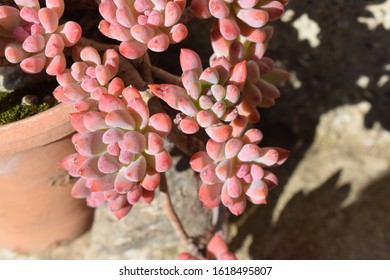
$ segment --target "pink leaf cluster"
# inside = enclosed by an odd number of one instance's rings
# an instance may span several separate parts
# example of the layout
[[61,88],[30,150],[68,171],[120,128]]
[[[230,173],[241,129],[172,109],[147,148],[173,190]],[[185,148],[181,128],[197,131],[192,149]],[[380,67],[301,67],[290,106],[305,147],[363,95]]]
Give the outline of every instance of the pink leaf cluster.
[[206,151],[201,151],[194,154],[190,160],[190,164],[193,169],[200,173],[200,177],[203,183],[200,188],[199,193],[199,198],[203,203],[206,208],[212,208],[217,206],[222,202],[233,214],[238,215],[242,214],[246,207],[247,200],[255,204],[265,204],[268,190],[276,186],[278,181],[276,176],[263,168],[277,166],[283,163],[287,159],[288,153],[285,149],[273,147],[260,148],[258,145],[262,139],[263,135],[258,129],[253,128],[246,131],[241,137],[235,138],[231,138],[223,143],[219,143],[211,139],[206,143]]
[[279,18],[284,11],[284,5],[289,1],[285,0],[193,0],[191,3],[192,10],[195,16],[202,18],[207,18],[212,17],[216,18],[218,27],[223,37],[227,40],[235,40],[241,35],[245,35],[254,32],[265,25],[269,21],[273,21]]
[[46,0],[46,7],[41,8],[38,0],[14,0],[20,9],[9,6],[0,6],[0,56],[4,56],[10,63],[20,63],[21,69],[28,73],[38,73],[45,69],[48,74],[54,76],[63,72],[66,67],[66,60],[63,51],[65,47],[70,47],[74,45],[79,41],[82,31],[80,26],[76,22],[70,21],[63,24],[59,25],[59,21],[64,11],[64,4],[63,0]]
[[268,42],[272,36],[272,27],[267,26],[262,29],[256,29],[258,34],[252,34],[250,38],[242,36],[239,40],[227,40],[221,35],[220,31],[214,23],[211,33],[211,40],[214,52],[210,60],[212,61],[221,56],[228,57],[230,62],[234,65],[246,61],[248,75],[242,90],[243,96],[241,107],[244,108],[243,113],[248,117],[250,122],[255,122],[259,121],[260,117],[256,107],[267,108],[272,107],[275,103],[275,99],[280,98],[280,93],[276,86],[288,79],[290,75],[287,71],[274,67],[274,61],[268,57],[264,57]]
[[59,84],[53,93],[54,97],[58,100],[65,103],[73,103],[76,110],[82,112],[91,110],[96,106],[96,102],[100,99],[103,94],[120,95],[125,86],[120,78],[115,77],[118,71],[119,65],[119,55],[114,49],[107,49],[104,53],[102,58],[95,48],[88,46],[83,48],[74,48],[74,62],[70,68],[59,74],[56,77]]
[[134,59],[141,57],[149,49],[155,52],[161,52],[166,50],[170,44],[174,44],[182,41],[187,35],[188,31],[184,24],[178,22],[186,5],[186,0],[131,0],[127,1],[123,0],[103,0],[99,6],[99,10],[104,19],[100,22],[99,29],[105,36],[122,42],[120,45],[120,53],[127,58]]
[[168,115],[162,113],[158,113],[151,116],[147,105],[143,100],[138,90],[130,86],[121,91],[121,98],[109,93],[103,93],[97,103],[98,107],[97,111],[78,112],[71,114],[72,123],[77,131],[72,140],[77,152],[63,159],[62,165],[72,176],[79,177],[72,190],[72,195],[77,198],[86,198],[89,206],[94,207],[107,202],[111,211],[120,219],[128,213],[134,204],[140,200],[149,203],[154,199],[154,191],[160,183],[160,173],[167,171],[173,163],[169,153],[164,147],[163,137],[171,131],[171,121]]
[[176,85],[164,84],[159,85],[155,84],[148,86],[155,95],[163,100],[171,107],[181,112],[177,116],[176,121],[183,132],[187,134],[192,134],[197,132],[200,128],[204,128],[209,137],[218,142],[223,142],[235,135],[235,127],[247,121],[240,116],[245,114],[239,105],[242,98],[241,92],[245,83],[247,74],[246,65],[245,61],[238,63],[232,67],[229,61],[224,57],[219,57],[211,62],[211,66],[203,70],[199,56],[194,51],[187,49],[181,49],[180,61],[183,72],[182,77],[182,81],[184,88]]
[[[217,233],[215,233],[208,243],[207,248],[206,256],[208,260],[237,260],[237,257],[231,252],[230,252],[226,243],[222,237]],[[179,256],[179,260],[198,260],[200,259],[188,253],[181,253]]]
[[[274,147],[260,148],[258,145],[262,138],[262,133],[256,129],[248,129],[248,124],[258,122],[260,118],[259,107],[267,108],[273,106],[280,93],[276,86],[288,78],[289,74],[283,70],[275,68],[273,60],[264,56],[268,41],[272,35],[272,28],[264,26],[268,20],[276,20],[283,12],[285,1],[227,1],[220,0],[216,1],[194,1],[192,7],[193,12],[200,17],[208,17],[207,11],[219,20],[212,25],[211,40],[214,53],[210,59],[210,67],[204,70],[199,57],[195,52],[185,49],[181,51],[180,62],[183,73],[181,78],[183,87],[166,84],[149,86],[152,92],[171,107],[179,112],[175,121],[185,134],[194,134],[202,127],[210,138],[206,146],[206,150],[195,153],[191,159],[191,167],[199,173],[203,183],[199,191],[199,198],[207,208],[217,207],[221,202],[235,215],[243,214],[248,201],[257,204],[265,204],[268,190],[276,186],[278,180],[274,174],[263,168],[281,165],[289,155],[286,150]],[[239,27],[233,37],[225,32],[235,30],[231,27],[234,22]],[[257,17],[263,17],[261,23],[256,24]]]

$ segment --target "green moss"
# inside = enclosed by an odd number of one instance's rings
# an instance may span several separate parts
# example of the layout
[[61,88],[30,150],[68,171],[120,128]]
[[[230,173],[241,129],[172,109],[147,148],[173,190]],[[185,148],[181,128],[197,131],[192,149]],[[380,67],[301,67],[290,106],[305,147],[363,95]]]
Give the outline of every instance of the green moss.
[[50,98],[48,101],[35,105],[24,105],[21,101],[23,96],[30,95],[35,95],[41,100],[46,96],[52,93],[54,84],[50,83],[46,83],[44,88],[40,85],[32,86],[27,89],[19,90],[11,92],[0,92],[0,125],[2,125],[29,117],[46,110],[58,104],[58,102],[54,98]]

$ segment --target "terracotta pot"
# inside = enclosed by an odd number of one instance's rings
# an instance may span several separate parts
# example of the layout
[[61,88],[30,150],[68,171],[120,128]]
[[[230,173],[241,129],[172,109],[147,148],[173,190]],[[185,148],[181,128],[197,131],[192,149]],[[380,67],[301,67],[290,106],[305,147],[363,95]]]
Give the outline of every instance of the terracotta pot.
[[93,210],[85,205],[85,201],[72,198],[70,192],[72,183],[66,171],[62,169],[59,163],[66,155],[74,152],[74,148],[70,140],[71,135],[74,131],[69,122],[68,113],[72,111],[69,105],[61,104],[53,108],[29,118],[9,124],[0,126],[0,247],[22,252],[40,251],[54,245],[72,240],[89,229],[92,225],[93,215]]

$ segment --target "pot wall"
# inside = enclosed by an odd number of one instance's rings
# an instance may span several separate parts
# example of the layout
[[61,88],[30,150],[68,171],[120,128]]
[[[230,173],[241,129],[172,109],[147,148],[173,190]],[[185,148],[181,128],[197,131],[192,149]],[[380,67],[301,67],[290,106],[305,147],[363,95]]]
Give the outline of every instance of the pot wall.
[[62,169],[59,163],[65,156],[74,152],[74,148],[70,140],[72,131],[68,121],[69,106],[62,105],[22,121],[0,127],[0,179],[0,247],[22,252],[39,251],[60,243],[64,243],[73,239],[86,231],[91,227],[93,218],[93,209],[86,206],[84,200],[73,199],[70,194],[72,183],[70,178],[66,171]]

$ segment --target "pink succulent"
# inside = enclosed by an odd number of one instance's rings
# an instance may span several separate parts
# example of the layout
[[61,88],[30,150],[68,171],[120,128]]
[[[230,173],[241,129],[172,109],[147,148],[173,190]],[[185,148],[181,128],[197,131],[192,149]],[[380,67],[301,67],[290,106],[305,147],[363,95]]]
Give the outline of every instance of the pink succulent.
[[89,206],[95,207],[107,201],[112,212],[119,218],[124,217],[138,200],[149,202],[153,201],[154,191],[160,183],[160,173],[167,171],[173,163],[170,154],[164,147],[163,138],[171,131],[171,121],[168,115],[161,113],[150,115],[147,105],[143,100],[138,90],[131,86],[124,89],[121,93],[122,99],[114,95],[105,93],[101,97],[98,102],[98,111],[79,112],[71,114],[71,121],[78,133],[73,136],[72,140],[77,151],[63,160],[62,165],[73,177],[80,177],[72,189],[72,195],[77,198],[86,198]]
[[122,42],[120,45],[120,53],[127,58],[134,59],[141,57],[149,49],[155,52],[161,52],[166,50],[170,44],[174,44],[180,42],[186,37],[188,32],[186,26],[178,22],[186,5],[186,0],[137,0],[133,1],[113,0],[103,0],[99,6],[99,10],[104,19],[100,22],[99,29],[105,36]]
[[66,60],[63,51],[65,47],[70,47],[74,45],[79,41],[82,32],[80,26],[75,22],[69,21],[59,26],[59,21],[64,11],[64,4],[63,0],[46,0],[46,7],[41,8],[38,0],[14,0],[20,9],[8,6],[0,6],[0,37],[2,42],[0,45],[0,55],[5,57],[10,63],[19,63],[22,70],[28,73],[38,73],[46,69],[47,74],[54,76],[63,72],[66,67]]
[[252,32],[251,37],[246,37],[242,36],[239,40],[225,40],[216,25],[214,23],[211,33],[211,40],[214,53],[210,59],[212,61],[221,56],[226,56],[231,64],[235,65],[246,61],[247,69],[247,78],[242,90],[243,96],[239,109],[242,114],[248,117],[249,122],[258,122],[260,118],[259,112],[257,111],[257,107],[268,108],[274,105],[276,99],[280,97],[280,92],[276,86],[288,79],[290,75],[287,71],[274,67],[274,63],[272,59],[264,56],[268,41],[272,35],[272,28],[256,29],[257,35]]
[[204,128],[209,137],[218,142],[223,142],[233,136],[233,128],[230,124],[241,114],[237,107],[241,100],[241,92],[246,80],[247,73],[245,60],[237,64],[233,68],[225,57],[220,57],[214,60],[207,69],[203,70],[199,56],[194,51],[187,49],[182,49],[180,56],[181,67],[183,71],[182,78],[183,87],[168,84],[156,85],[149,85],[149,87],[154,94],[166,102],[170,107],[181,112],[177,115],[176,120],[181,130],[187,134],[192,134],[197,132],[200,127]]
[[[237,260],[237,258],[233,253],[228,250],[228,247],[226,243],[222,237],[217,233],[215,233],[208,243],[207,248],[206,256],[208,260]],[[200,259],[188,253],[181,253],[179,256],[179,260],[198,260]]]
[[242,214],[246,207],[247,200],[255,204],[265,204],[268,190],[276,186],[278,181],[275,175],[263,168],[277,166],[283,163],[287,159],[288,153],[285,149],[273,147],[260,148],[258,144],[262,139],[263,136],[260,130],[252,128],[248,130],[240,137],[230,139],[222,143],[219,143],[211,139],[206,143],[206,151],[201,151],[194,154],[190,161],[191,168],[199,173],[203,183],[199,191],[199,198],[203,203],[206,208],[213,208],[217,206],[222,202],[233,214],[238,215]]
[[279,18],[284,11],[284,7],[288,1],[286,0],[210,0],[193,0],[191,4],[191,8],[195,16],[202,18],[207,18],[211,16],[217,19],[218,27],[223,37],[228,40],[234,40],[244,33],[261,28],[269,21],[273,21]]
[[106,50],[102,58],[95,48],[88,46],[83,48],[74,48],[74,57],[75,61],[72,65],[70,69],[67,69],[56,77],[59,85],[53,93],[57,100],[67,103],[73,103],[76,110],[82,112],[91,110],[96,104],[103,94],[120,95],[124,87],[123,81],[119,78],[114,78],[118,71],[119,65],[119,55],[115,50],[111,49]]

